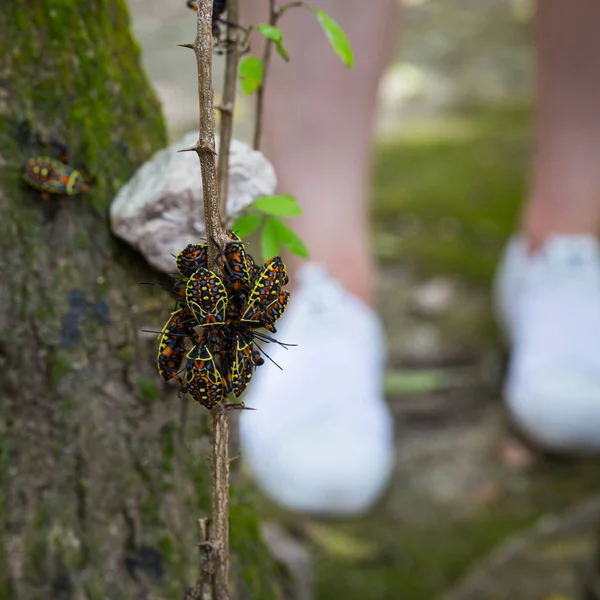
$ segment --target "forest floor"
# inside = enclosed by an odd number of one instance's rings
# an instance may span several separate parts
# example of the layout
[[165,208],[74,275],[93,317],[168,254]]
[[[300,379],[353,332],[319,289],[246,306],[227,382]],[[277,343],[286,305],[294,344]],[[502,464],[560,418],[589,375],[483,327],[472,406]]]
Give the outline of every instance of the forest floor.
[[392,136],[379,145],[373,184],[373,230],[381,271],[380,312],[388,332],[389,362],[386,380],[387,397],[396,419],[398,463],[390,490],[371,516],[356,522],[310,522],[300,529],[313,550],[319,600],[391,599],[432,600],[463,576],[471,564],[507,538],[545,516],[559,513],[597,490],[597,461],[576,461],[543,456],[525,448],[512,432],[501,401],[501,385],[506,353],[493,317],[491,286],[498,257],[511,232],[523,197],[529,147],[530,111],[517,107],[498,107],[493,110],[440,119],[404,128],[400,137]]

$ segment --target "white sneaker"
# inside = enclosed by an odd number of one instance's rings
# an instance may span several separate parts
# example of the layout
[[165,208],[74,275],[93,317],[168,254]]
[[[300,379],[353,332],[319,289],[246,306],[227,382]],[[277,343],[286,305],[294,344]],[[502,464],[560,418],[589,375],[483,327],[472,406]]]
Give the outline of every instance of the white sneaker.
[[394,463],[393,421],[383,395],[384,339],[380,322],[374,311],[344,289],[318,265],[309,263],[302,267],[297,278],[297,289],[292,295],[289,308],[277,325],[276,340],[298,346],[287,349],[275,344],[267,344],[262,347],[283,370],[268,361],[256,371],[244,399],[245,404],[258,410],[242,412],[240,416],[240,437],[243,457],[261,488],[278,503],[296,511],[331,514],[358,514],[369,508],[377,499],[386,485]]
[[496,297],[498,308],[513,347],[508,376],[505,386],[505,398],[516,422],[532,440],[547,449],[571,452],[600,452],[600,251],[596,238],[584,235],[555,235],[541,249],[530,255],[525,239],[515,238],[507,248],[496,281]]

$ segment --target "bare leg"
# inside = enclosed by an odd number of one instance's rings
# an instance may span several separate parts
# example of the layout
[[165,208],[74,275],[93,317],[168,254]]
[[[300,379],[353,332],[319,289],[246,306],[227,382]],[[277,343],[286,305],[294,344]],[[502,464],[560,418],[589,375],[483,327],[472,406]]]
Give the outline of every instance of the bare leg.
[[[285,43],[291,55],[289,64],[274,55],[271,65],[265,100],[264,150],[274,164],[278,176],[280,191],[294,194],[304,209],[304,215],[291,224],[307,244],[312,259],[321,263],[352,292],[367,302],[372,304],[374,271],[369,232],[368,205],[373,117],[376,107],[378,83],[388,59],[398,26],[397,0],[322,0],[317,4],[337,21],[349,37],[355,53],[354,69],[346,68],[330,47],[313,14],[304,9],[292,9],[281,20]],[[266,22],[266,0],[241,3],[246,23]]]
[[[367,509],[381,493],[392,471],[395,455],[392,418],[383,397],[381,385],[384,363],[382,330],[375,312],[351,294],[372,304],[374,270],[370,244],[368,206],[372,128],[377,96],[377,88],[396,30],[396,0],[319,0],[318,5],[340,24],[349,37],[356,55],[355,67],[349,71],[332,51],[313,14],[303,9],[290,10],[282,19],[283,38],[292,58],[288,64],[275,55],[267,86],[264,137],[264,146],[277,171],[281,191],[294,194],[305,210],[302,217],[291,222],[307,244],[313,260],[322,266],[349,291],[342,290],[316,265],[307,266],[284,317],[278,324],[278,338],[298,344],[292,352],[273,344],[268,353],[284,370],[267,363],[256,374],[246,397],[247,404],[259,410],[240,414],[240,442],[243,455],[258,485],[280,504],[298,511],[332,514],[357,514]],[[265,22],[265,14],[246,15],[248,22]],[[287,261],[293,270],[300,263]],[[260,0],[263,10],[268,1]]]
[[549,235],[555,233],[583,233],[596,234],[600,223],[600,37],[597,32],[600,21],[600,3],[595,0],[578,0],[568,4],[561,0],[544,0],[538,2],[536,19],[538,48],[537,107],[535,137],[536,148],[532,165],[531,188],[523,219],[523,227],[533,247],[541,245]]
[[531,440],[545,448],[563,452],[600,452],[600,312],[600,251],[596,237],[600,220],[600,170],[597,163],[600,152],[600,39],[597,35],[597,25],[600,20],[600,4],[594,0],[578,0],[568,3],[557,0],[538,1],[536,20],[538,41],[537,106],[535,130],[535,152],[531,167],[531,188],[522,221],[526,244],[520,236],[508,247],[498,279],[498,299],[513,345],[504,396],[516,422]]

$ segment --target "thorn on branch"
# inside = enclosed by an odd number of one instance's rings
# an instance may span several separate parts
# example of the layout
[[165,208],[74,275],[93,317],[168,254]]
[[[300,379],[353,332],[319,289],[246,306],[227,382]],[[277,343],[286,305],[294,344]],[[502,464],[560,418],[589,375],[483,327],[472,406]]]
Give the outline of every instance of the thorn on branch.
[[238,403],[227,403],[224,407],[228,410],[257,410],[254,408],[248,407],[242,402]]
[[178,150],[178,153],[187,152],[196,152],[199,154],[211,154],[215,155],[217,154],[214,148],[207,144],[199,143],[191,147]]
[[195,145],[195,146],[183,149],[178,150],[178,153],[186,152],[190,152],[194,151],[195,152],[199,152],[201,149],[199,145]]
[[194,50],[195,49],[193,45],[194,44],[188,43],[186,44],[177,44],[178,47],[187,48]]

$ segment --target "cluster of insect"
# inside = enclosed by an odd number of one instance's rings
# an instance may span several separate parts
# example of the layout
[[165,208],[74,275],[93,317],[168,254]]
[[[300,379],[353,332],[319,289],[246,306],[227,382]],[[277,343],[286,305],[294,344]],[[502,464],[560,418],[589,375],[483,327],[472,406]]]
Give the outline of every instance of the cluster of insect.
[[208,268],[208,246],[204,244],[189,244],[176,256],[176,266],[180,276],[174,278],[173,291],[179,298],[177,307],[159,334],[158,371],[166,381],[173,379],[179,381],[181,392],[190,394],[198,403],[210,409],[218,405],[232,392],[237,398],[244,392],[256,367],[264,364],[263,352],[257,342],[275,342],[284,346],[270,335],[276,332],[275,324],[286,309],[289,299],[289,292],[283,288],[288,282],[285,265],[280,257],[271,258],[262,266],[257,265],[235,233],[228,231],[226,244],[219,251],[219,267],[221,276]]

